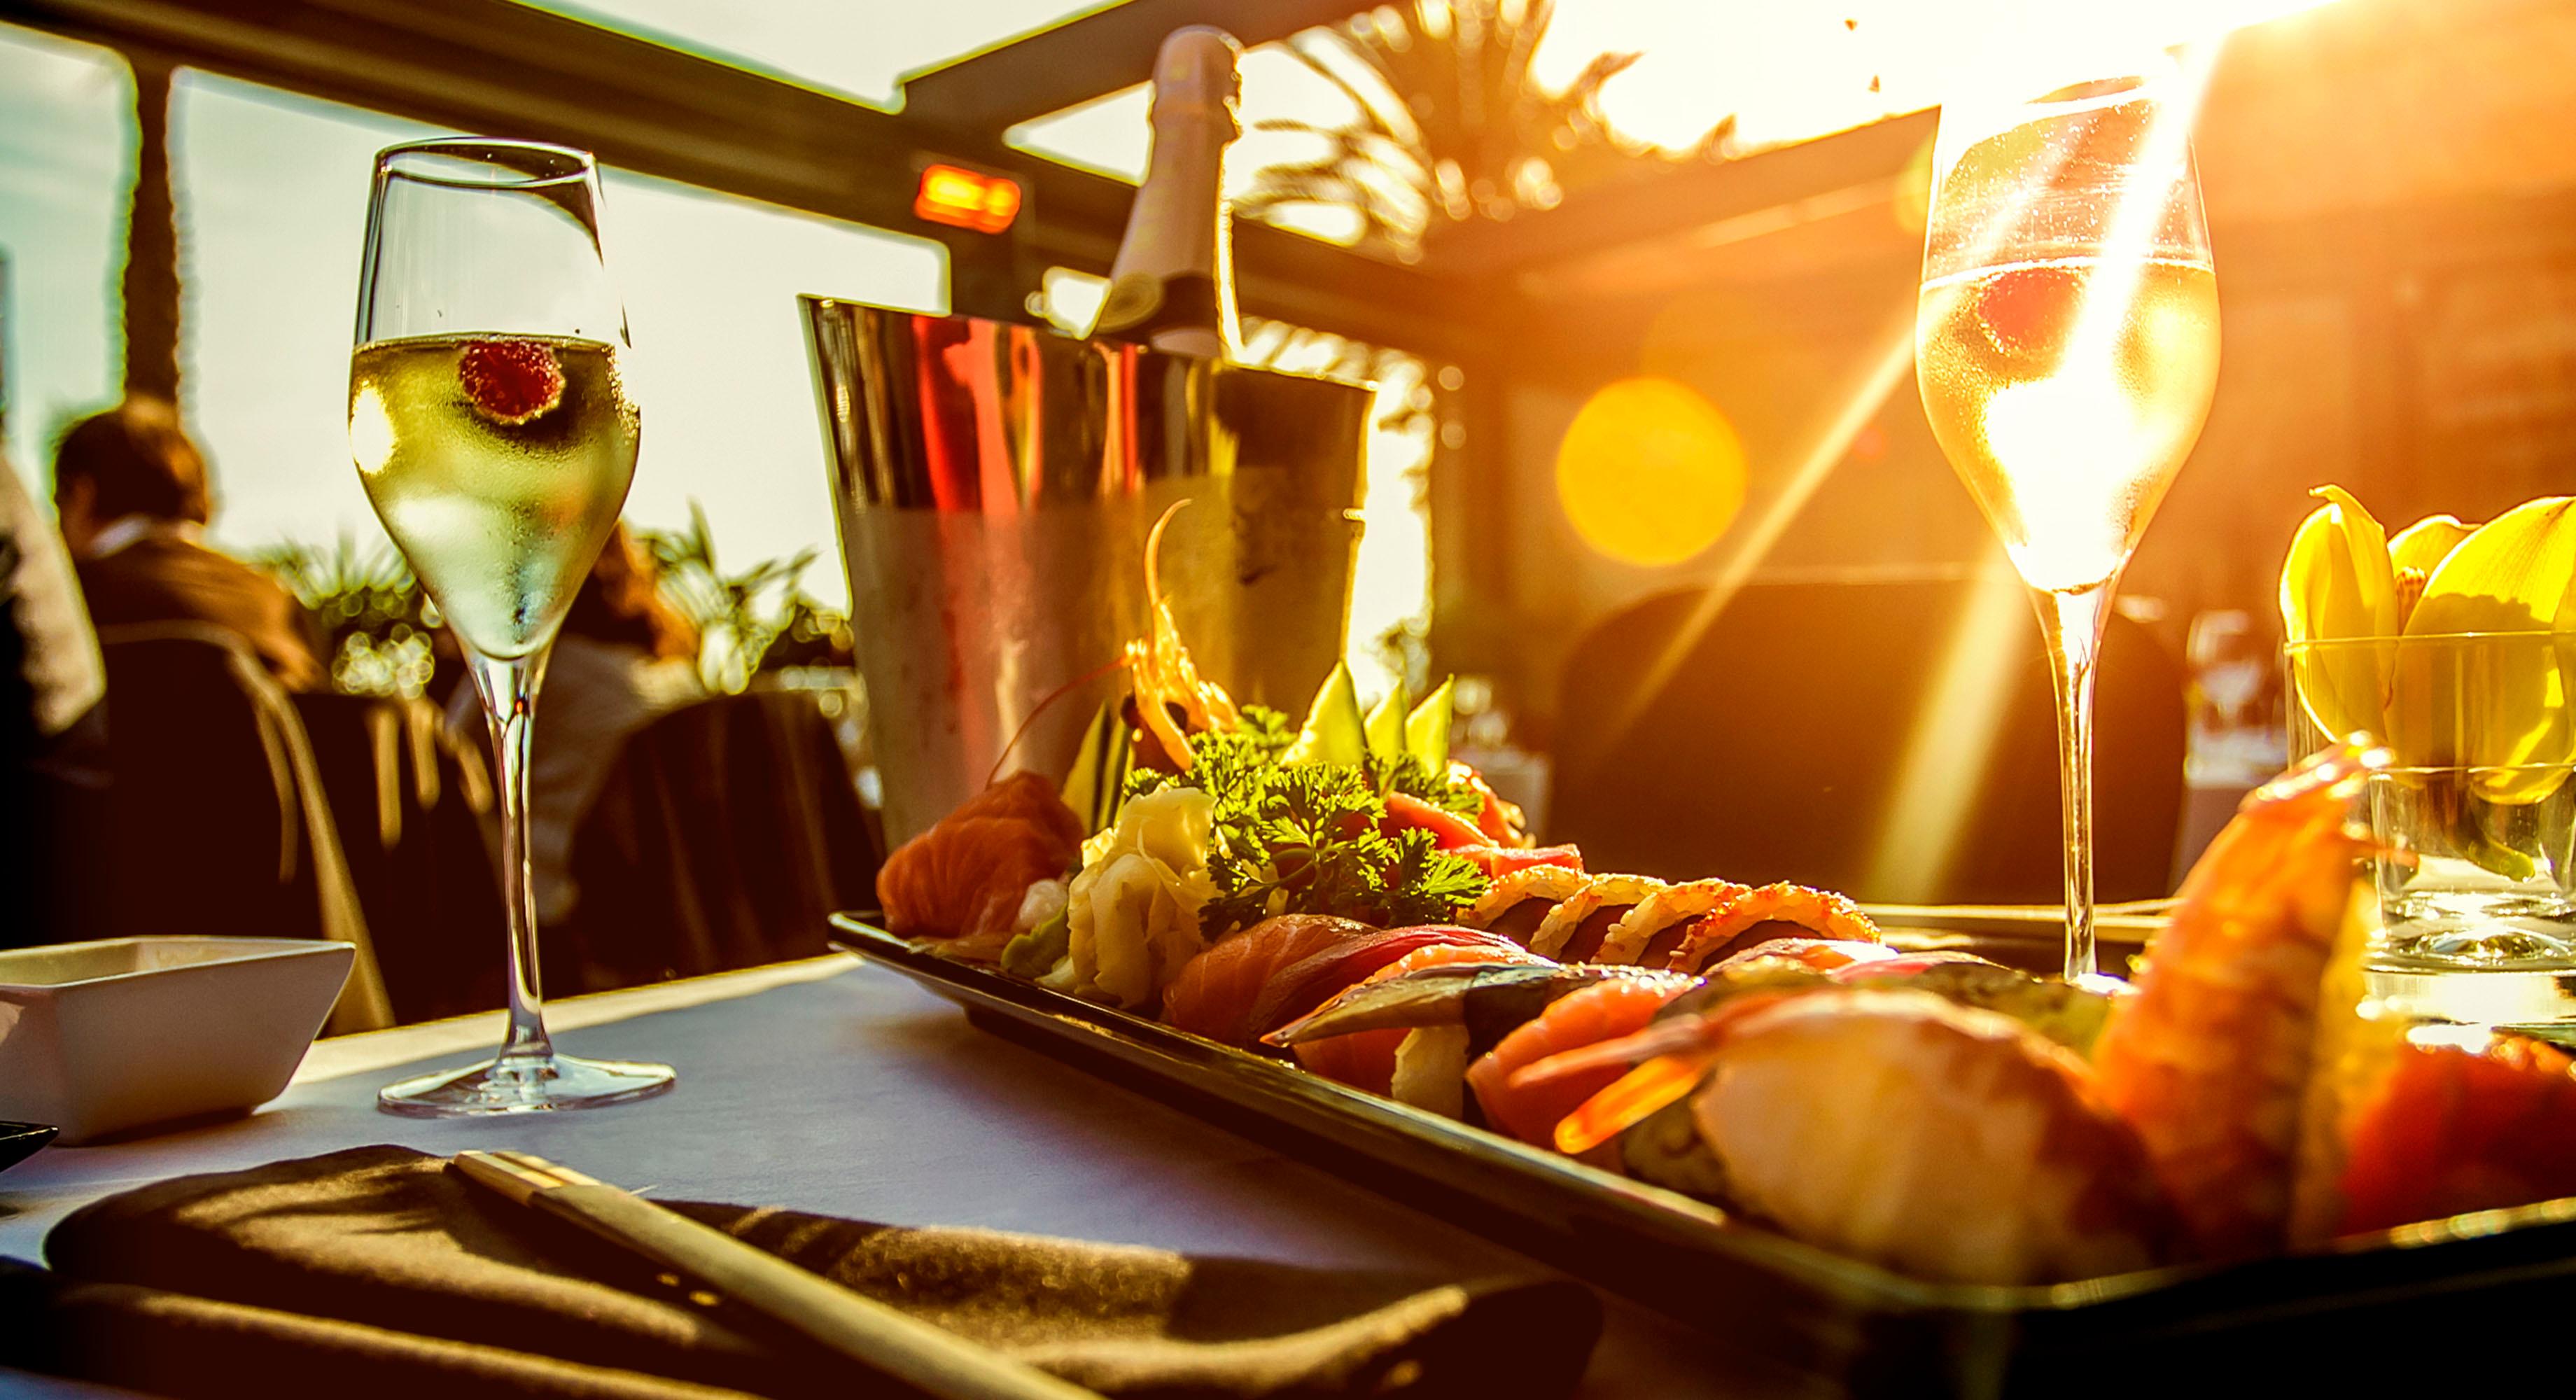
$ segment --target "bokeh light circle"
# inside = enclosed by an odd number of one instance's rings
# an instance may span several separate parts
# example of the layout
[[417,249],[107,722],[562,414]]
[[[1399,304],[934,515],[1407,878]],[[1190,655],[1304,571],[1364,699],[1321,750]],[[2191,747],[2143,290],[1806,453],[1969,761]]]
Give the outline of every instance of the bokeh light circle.
[[1651,566],[1679,563],[1703,551],[1723,534],[1742,507],[1746,488],[1746,462],[1740,439],[1724,415],[1700,393],[1668,377],[1635,377],[1614,381],[1595,392],[1576,415],[1559,446],[1556,461],[1557,493],[1567,518],[1581,539],[1600,554],[1624,563]]

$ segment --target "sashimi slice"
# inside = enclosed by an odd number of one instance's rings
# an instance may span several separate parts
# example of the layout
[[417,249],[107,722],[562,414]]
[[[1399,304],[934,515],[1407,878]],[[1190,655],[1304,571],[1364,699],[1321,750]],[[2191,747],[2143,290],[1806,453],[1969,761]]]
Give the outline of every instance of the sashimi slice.
[[1734,953],[1704,971],[1707,976],[1741,975],[1764,964],[1788,964],[1827,974],[1853,964],[1888,962],[1900,958],[1897,951],[1876,943],[1816,938],[1782,937],[1755,944]]
[[2401,1045],[2381,1090],[2364,1107],[2353,1126],[2349,1162],[2341,1182],[2345,1232],[2372,1231],[2466,1212],[2509,1207],[2576,1193],[2576,1064],[2555,1048],[2517,1037],[2501,1037],[2481,1054],[2450,1046]]
[[1080,822],[1044,780],[1025,771],[994,784],[888,856],[877,877],[877,897],[889,929],[903,937],[945,937],[1007,930],[1030,884],[1062,875],[1079,861]]
[[1252,1027],[1252,1009],[1270,983],[1282,970],[1332,948],[1374,935],[1376,931],[1352,920],[1316,915],[1289,915],[1269,919],[1221,939],[1187,963],[1164,995],[1164,1021],[1173,1027],[1232,1045],[1252,1046],[1261,1032]]

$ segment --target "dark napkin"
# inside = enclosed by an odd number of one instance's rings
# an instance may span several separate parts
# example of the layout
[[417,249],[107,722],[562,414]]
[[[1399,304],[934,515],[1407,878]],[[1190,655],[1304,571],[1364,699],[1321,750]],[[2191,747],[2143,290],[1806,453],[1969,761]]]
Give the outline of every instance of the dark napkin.
[[[293,1377],[292,1392],[392,1397],[467,1393],[578,1397],[805,1396],[895,1393],[891,1384],[570,1226],[463,1182],[438,1158],[386,1145],[159,1183],[95,1202],[58,1224],[46,1241],[52,1273],[23,1268],[0,1278],[0,1362],[186,1397],[235,1395],[264,1378]],[[1140,1397],[1553,1395],[1570,1391],[1600,1330],[1599,1303],[1567,1280],[1515,1279],[1446,1283],[962,1229],[894,1227],[763,1207],[669,1202],[665,1205],[850,1287],[1105,1394]]]

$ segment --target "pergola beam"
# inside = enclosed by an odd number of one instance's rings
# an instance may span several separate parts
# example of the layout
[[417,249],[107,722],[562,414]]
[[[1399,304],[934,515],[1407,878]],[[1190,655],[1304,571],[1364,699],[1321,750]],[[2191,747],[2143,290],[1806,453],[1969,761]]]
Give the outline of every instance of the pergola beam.
[[1012,126],[1148,80],[1163,37],[1186,25],[1205,24],[1225,29],[1248,47],[1345,19],[1370,7],[1359,0],[1129,0],[1064,24],[972,54],[906,80],[904,114],[949,129],[999,133]]
[[1470,282],[1521,270],[1566,263],[1608,250],[1776,208],[1899,173],[1932,138],[1938,114],[1927,110],[1806,142],[1719,163],[1699,163],[1570,194],[1557,209],[1523,214],[1508,222],[1472,221],[1442,228],[1426,252],[1426,262],[1447,278]]
[[505,0],[192,0],[0,0],[0,17],[256,82],[467,131],[532,134],[583,146],[626,168],[862,222],[919,233],[910,215],[911,183],[870,177],[908,164],[916,134],[890,115]]

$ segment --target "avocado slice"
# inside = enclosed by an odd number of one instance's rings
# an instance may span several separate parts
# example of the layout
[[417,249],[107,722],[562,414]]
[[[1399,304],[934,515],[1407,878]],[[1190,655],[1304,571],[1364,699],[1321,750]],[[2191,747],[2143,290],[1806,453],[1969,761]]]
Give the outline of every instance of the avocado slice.
[[1406,697],[1400,680],[1368,715],[1364,724],[1366,744],[1370,755],[1378,759],[1391,761],[1406,754]]
[[1453,717],[1452,694],[1455,680],[1447,679],[1414,708],[1405,723],[1404,748],[1435,776],[1445,774],[1449,758]]
[[1127,775],[1132,765],[1132,737],[1124,715],[1124,693],[1110,698],[1097,711],[1060,793],[1063,801],[1082,821],[1087,834],[1096,834],[1113,823],[1120,804]]
[[1314,698],[1300,732],[1280,760],[1284,764],[1315,762],[1359,764],[1367,751],[1366,729],[1353,680],[1345,664],[1337,664]]

